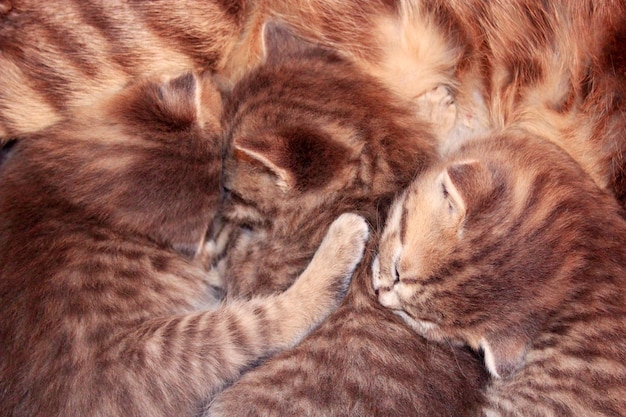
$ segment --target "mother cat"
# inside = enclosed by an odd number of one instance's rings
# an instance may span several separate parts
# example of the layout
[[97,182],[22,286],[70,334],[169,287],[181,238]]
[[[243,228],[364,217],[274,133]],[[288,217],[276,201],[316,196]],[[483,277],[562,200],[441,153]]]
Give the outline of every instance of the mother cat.
[[24,132],[38,130],[115,91],[135,77],[156,73],[177,74],[186,69],[210,70],[233,82],[262,60],[261,27],[268,18],[277,18],[290,24],[302,36],[332,46],[407,99],[414,99],[442,82],[452,87],[463,114],[470,113],[484,125],[499,127],[517,125],[561,145],[604,188],[609,188],[624,205],[626,201],[626,146],[622,132],[626,130],[626,48],[626,4],[620,0],[608,0],[599,4],[593,0],[570,1],[514,0],[499,2],[476,0],[378,0],[370,1],[310,0],[286,1],[272,0],[186,0],[175,5],[165,1],[71,1],[5,0],[0,10],[0,138],[5,139]]

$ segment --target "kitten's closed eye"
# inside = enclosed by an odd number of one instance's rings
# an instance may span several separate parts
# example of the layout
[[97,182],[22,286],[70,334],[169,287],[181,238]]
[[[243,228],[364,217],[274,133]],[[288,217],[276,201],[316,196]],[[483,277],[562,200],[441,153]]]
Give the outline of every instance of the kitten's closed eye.
[[394,285],[400,282],[400,275],[398,271],[398,267],[396,262],[392,266],[392,276],[394,279],[393,284],[394,282]]

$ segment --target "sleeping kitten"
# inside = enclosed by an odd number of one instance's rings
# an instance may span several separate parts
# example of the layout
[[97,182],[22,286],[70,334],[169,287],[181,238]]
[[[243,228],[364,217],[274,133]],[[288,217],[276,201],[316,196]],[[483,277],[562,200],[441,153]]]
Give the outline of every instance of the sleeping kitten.
[[0,11],[0,142],[21,133],[37,131],[117,91],[130,80],[155,73],[178,74],[184,70],[210,70],[233,83],[262,60],[261,27],[269,18],[284,21],[304,37],[333,48],[406,99],[414,100],[442,83],[451,88],[463,114],[458,123],[494,127],[518,126],[556,142],[575,158],[602,188],[610,189],[626,206],[626,145],[622,133],[626,128],[624,105],[626,94],[626,3],[622,0],[604,0],[600,6],[595,0],[517,0],[486,2],[482,0],[375,0],[263,0],[249,1],[187,0],[173,8],[169,2],[116,0],[81,2],[61,0],[11,0]]
[[369,229],[358,215],[345,214],[319,232],[326,235],[310,263],[285,293],[219,305],[222,290],[198,261],[202,242],[217,208],[221,167],[220,97],[208,77],[197,80],[190,74],[165,82],[145,81],[129,87],[99,109],[85,109],[80,120],[61,123],[15,144],[11,157],[3,164],[0,192],[0,398],[0,416],[196,416],[202,404],[253,364],[283,349],[293,346],[333,310],[345,294],[351,275],[361,257]]
[[[224,179],[228,194],[223,211],[228,220],[244,228],[241,236],[228,251],[225,263],[227,294],[235,297],[274,293],[288,287],[308,262],[325,229],[337,214],[350,209],[364,216],[377,234],[382,225],[381,218],[395,195],[429,166],[435,157],[434,138],[403,101],[334,52],[299,41],[278,25],[269,25],[265,36],[266,63],[240,81],[227,101],[224,114],[228,143]],[[468,350],[441,346],[417,338],[397,317],[377,304],[371,288],[369,263],[373,252],[371,246],[356,273],[343,305],[298,346],[274,358],[244,376],[214,400],[206,414],[213,416],[449,416],[470,415],[480,404],[479,390],[485,379],[479,361]]]
[[[460,110],[457,125],[462,137],[467,130],[518,128],[556,143],[569,153],[597,183],[601,188],[609,190],[626,206],[626,144],[623,133],[626,129],[626,47],[626,3],[621,0],[607,0],[600,6],[592,0],[571,1],[567,0],[518,0],[486,2],[482,0],[399,0],[395,17],[381,16],[380,25],[373,31],[382,51],[382,59],[371,66],[371,71],[397,92],[418,102],[424,93],[442,84],[448,85]],[[442,143],[443,149],[454,149],[458,144],[453,140]]]
[[610,195],[602,191],[563,150],[546,141],[523,132],[512,130],[471,141],[415,181],[394,205],[380,243],[379,253],[373,264],[373,281],[380,303],[403,318],[418,334],[433,341],[467,345],[483,352],[486,366],[493,378],[486,390],[487,403],[482,412],[486,416],[626,416],[626,224],[623,211]]

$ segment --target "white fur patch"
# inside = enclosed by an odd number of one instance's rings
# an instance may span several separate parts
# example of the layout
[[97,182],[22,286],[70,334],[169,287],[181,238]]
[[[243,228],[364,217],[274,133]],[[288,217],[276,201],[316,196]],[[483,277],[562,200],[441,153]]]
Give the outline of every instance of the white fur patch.
[[479,342],[479,346],[482,350],[484,355],[485,364],[487,369],[493,377],[498,378],[496,379],[501,379],[501,375],[497,371],[496,367],[496,363],[493,351],[491,347],[487,341],[483,337]]

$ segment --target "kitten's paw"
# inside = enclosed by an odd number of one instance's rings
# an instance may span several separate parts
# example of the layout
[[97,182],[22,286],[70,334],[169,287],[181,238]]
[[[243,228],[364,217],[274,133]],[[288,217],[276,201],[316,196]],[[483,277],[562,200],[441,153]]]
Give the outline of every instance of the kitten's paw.
[[288,327],[292,329],[306,329],[305,333],[298,333],[300,337],[318,324],[339,306],[346,293],[356,266],[361,260],[369,233],[369,229],[364,219],[356,214],[343,214],[332,223],[327,233],[309,265],[292,286],[280,296],[289,303],[293,303],[298,306],[296,310],[302,314],[295,314],[290,317],[291,321]]
[[346,212],[336,219],[329,228],[309,267],[317,276],[320,284],[325,280],[331,291],[337,294],[342,298],[348,287],[355,269],[363,256],[364,250],[369,234],[369,228],[365,220],[361,216]]
[[369,236],[369,228],[364,218],[358,215],[351,213],[344,213],[332,223],[318,251],[334,259],[336,265],[348,273],[352,273],[362,257],[365,246]]
[[457,113],[457,108],[453,97],[447,87],[440,85],[434,89],[419,96],[416,101],[419,115],[432,124],[436,135],[440,138],[445,137],[452,129],[456,123]]

